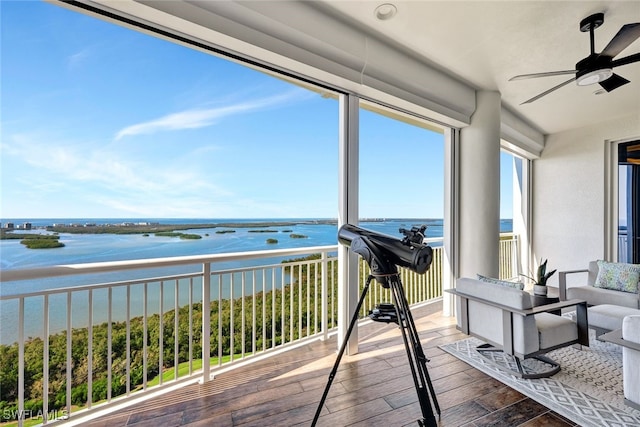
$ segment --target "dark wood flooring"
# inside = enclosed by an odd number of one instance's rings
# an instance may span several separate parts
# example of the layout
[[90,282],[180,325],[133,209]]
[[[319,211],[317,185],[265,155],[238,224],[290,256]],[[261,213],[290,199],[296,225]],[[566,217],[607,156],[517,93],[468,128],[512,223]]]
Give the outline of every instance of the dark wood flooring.
[[[216,376],[214,380],[206,384],[192,384],[88,422],[92,426],[154,426],[310,426],[336,358],[336,337],[324,342],[317,341],[249,365]],[[399,329],[396,325],[372,322],[359,329],[359,351],[357,355],[343,357],[318,421],[318,426],[416,426],[421,412]],[[433,304],[412,310],[424,351],[430,361],[427,365],[441,411],[438,426],[572,426],[576,424],[439,349],[439,345],[464,338],[455,328],[454,319],[441,316],[441,304]]]

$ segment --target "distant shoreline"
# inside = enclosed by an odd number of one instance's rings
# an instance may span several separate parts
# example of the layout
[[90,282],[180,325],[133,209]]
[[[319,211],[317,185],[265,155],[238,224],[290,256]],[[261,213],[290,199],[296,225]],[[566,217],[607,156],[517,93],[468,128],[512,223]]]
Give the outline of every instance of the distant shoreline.
[[282,226],[308,225],[337,224],[337,220],[305,220],[303,221],[285,221],[263,222],[249,222],[245,223],[239,222],[205,223],[197,224],[127,224],[75,225],[54,225],[45,227],[47,231],[58,233],[83,234],[139,234],[177,231],[195,229],[228,228],[258,228]]
[[[237,220],[214,222],[190,223],[162,223],[161,219],[155,220],[126,220],[120,223],[115,219],[111,222],[96,223],[89,219],[78,222],[60,223],[54,222],[50,225],[36,225],[32,227],[30,222],[17,223],[15,228],[12,222],[2,222],[2,238],[6,238],[3,234],[35,229],[44,229],[53,233],[86,234],[140,234],[161,232],[180,231],[191,229],[224,228],[250,228],[305,225],[337,225],[338,219],[289,219],[247,221]],[[438,219],[398,218],[362,218],[359,222],[375,222],[382,223],[388,221],[433,221]],[[11,224],[12,228],[8,228],[6,224]]]
[[[291,227],[299,225],[332,225],[337,226],[338,222],[337,218],[325,219],[304,218],[300,219],[235,219],[215,221],[210,222],[205,219],[193,219],[185,218],[183,223],[180,219],[169,218],[147,219],[90,218],[80,219],[60,219],[63,223],[53,218],[44,221],[35,219],[7,220],[0,222],[0,240],[17,239],[16,235],[35,230],[45,230],[50,233],[57,234],[63,233],[70,234],[102,234],[125,235],[150,234],[202,229],[217,229],[216,234],[233,232],[237,229],[281,227]],[[437,218],[361,218],[358,223],[377,223],[396,222],[400,221],[409,223],[429,225],[431,223],[444,221]]]
[[[99,224],[91,223],[79,224],[81,223],[57,224],[28,228],[28,230],[35,229],[43,229],[53,233],[84,234],[142,234],[157,233],[188,230],[190,229],[233,228],[259,228],[285,226],[308,225],[337,225],[337,219],[321,219],[317,220],[266,221],[254,222],[231,222],[167,224],[163,224],[158,222],[138,222],[110,223]],[[23,232],[25,228],[7,228],[3,227],[0,235],[0,239],[9,239],[11,234]]]

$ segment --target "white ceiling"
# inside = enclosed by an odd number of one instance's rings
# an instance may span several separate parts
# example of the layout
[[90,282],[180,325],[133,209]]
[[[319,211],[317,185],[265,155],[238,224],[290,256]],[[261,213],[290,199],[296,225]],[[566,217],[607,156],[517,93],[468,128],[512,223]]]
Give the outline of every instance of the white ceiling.
[[[574,69],[576,63],[590,53],[589,33],[579,31],[580,20],[594,13],[601,12],[605,14],[605,23],[595,31],[595,51],[600,52],[624,24],[640,22],[640,1],[451,1],[348,1],[322,0],[323,4],[354,24],[407,48],[427,61],[452,73],[478,89],[500,91],[504,104],[527,120],[545,134],[554,133],[625,115],[636,112],[640,121],[640,62],[615,68],[614,71],[632,82],[609,93],[594,95],[599,85],[579,87],[573,82],[530,104],[519,105],[524,101],[566,80],[572,76],[558,76],[508,82],[509,77],[521,74]],[[397,6],[397,13],[391,20],[381,21],[375,17],[374,11],[377,6],[389,2]],[[640,38],[618,55],[616,59],[640,52]]]

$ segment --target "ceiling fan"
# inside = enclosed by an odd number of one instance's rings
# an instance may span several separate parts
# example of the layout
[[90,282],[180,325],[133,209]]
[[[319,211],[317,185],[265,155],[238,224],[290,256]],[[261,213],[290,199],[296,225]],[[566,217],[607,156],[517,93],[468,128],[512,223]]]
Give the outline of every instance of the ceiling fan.
[[591,54],[578,62],[573,70],[558,71],[519,75],[512,77],[509,81],[533,78],[574,74],[572,78],[525,101],[520,105],[530,103],[574,81],[580,86],[584,86],[599,83],[603,89],[609,92],[629,82],[630,81],[613,72],[613,68],[640,61],[640,53],[633,54],[619,59],[612,59],[640,37],[640,23],[633,23],[624,25],[607,45],[601,53],[595,53],[594,30],[604,23],[604,13],[596,13],[580,21],[580,31],[590,33]]

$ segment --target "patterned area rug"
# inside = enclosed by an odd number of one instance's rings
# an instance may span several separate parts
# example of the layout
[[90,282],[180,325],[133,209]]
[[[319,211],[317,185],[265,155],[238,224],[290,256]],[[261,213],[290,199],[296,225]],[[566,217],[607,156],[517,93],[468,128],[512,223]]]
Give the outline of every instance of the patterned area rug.
[[[481,355],[475,348],[484,343],[476,338],[469,338],[439,347],[467,363],[582,426],[640,426],[640,412],[624,404],[622,377],[622,352],[620,346],[596,340],[591,330],[590,347],[568,347],[549,352],[548,356],[561,365],[561,372],[549,378],[539,379],[522,379],[511,373],[508,369],[517,370],[513,357],[505,355],[501,352],[485,352]],[[529,359],[522,364],[525,371],[538,371],[545,369],[544,363]]]

